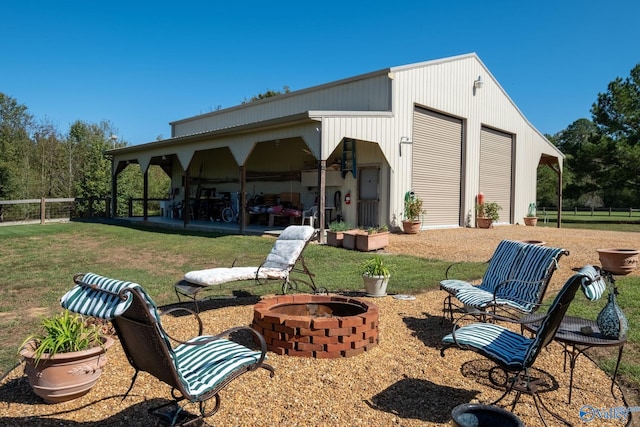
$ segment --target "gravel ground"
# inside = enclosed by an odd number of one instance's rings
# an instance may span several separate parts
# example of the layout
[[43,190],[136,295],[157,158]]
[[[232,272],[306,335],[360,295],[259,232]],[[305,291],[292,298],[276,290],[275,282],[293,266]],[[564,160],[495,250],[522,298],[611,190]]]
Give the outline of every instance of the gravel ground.
[[[449,325],[440,325],[441,306],[444,293],[438,290],[417,295],[415,301],[397,300],[390,296],[369,300],[380,306],[380,345],[354,358],[325,360],[279,356],[269,352],[269,362],[277,371],[273,379],[263,370],[247,374],[234,381],[221,392],[222,405],[219,412],[208,420],[209,425],[232,426],[284,425],[299,426],[415,426],[450,425],[450,411],[460,403],[493,401],[502,393],[487,380],[487,374],[492,365],[475,353],[450,349],[442,359],[439,352],[440,338],[451,330]],[[129,397],[122,401],[133,372],[117,342],[109,351],[106,370],[96,386],[85,396],[71,402],[49,405],[42,403],[31,391],[20,367],[10,372],[0,385],[0,426],[150,426],[156,421],[147,414],[148,408],[166,401],[170,396],[170,388],[142,372]],[[572,273],[571,268],[598,263],[596,247],[638,247],[638,234],[516,226],[506,226],[489,230],[463,229],[422,231],[419,235],[392,235],[387,251],[455,261],[485,261],[490,257],[498,242],[503,238],[540,240],[570,250],[571,255],[562,259],[560,270],[554,275],[550,292],[557,290]],[[581,357],[576,365],[572,403],[567,405],[568,373],[563,371],[561,346],[552,342],[535,363],[536,373],[550,385],[542,395],[547,405],[575,425],[588,424],[580,421],[580,410],[585,404],[601,409],[627,406],[618,387],[614,388],[615,398],[609,392],[610,380],[589,358]],[[252,300],[210,301],[202,315],[206,331],[213,334],[234,325],[248,325],[252,318]],[[542,426],[531,397],[523,396],[514,411],[528,426]],[[166,324],[170,329],[187,330],[187,320],[167,317]],[[599,419],[589,425],[623,426],[624,422]],[[545,414],[548,424],[555,425],[555,420]]]

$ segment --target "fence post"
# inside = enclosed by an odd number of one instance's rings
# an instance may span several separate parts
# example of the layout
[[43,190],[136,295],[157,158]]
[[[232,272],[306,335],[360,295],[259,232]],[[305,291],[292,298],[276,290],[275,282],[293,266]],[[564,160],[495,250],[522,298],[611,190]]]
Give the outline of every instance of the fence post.
[[629,211],[629,215],[630,219],[632,216],[632,212],[633,210],[630,206]]
[[105,200],[105,218],[110,218],[110,197],[106,197]]
[[613,208],[609,207],[609,214],[610,218],[612,214],[612,209]]
[[46,210],[45,198],[43,197],[41,197],[40,206],[40,224],[45,224]]

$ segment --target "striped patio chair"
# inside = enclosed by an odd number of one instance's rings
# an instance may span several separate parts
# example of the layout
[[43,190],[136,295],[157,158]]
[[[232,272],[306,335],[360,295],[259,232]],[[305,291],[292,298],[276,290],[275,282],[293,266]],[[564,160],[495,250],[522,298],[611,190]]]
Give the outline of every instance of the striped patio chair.
[[481,285],[475,286],[468,284],[451,284],[445,280],[445,287],[456,290],[454,295],[449,294],[449,315],[453,319],[451,298],[456,298],[467,311],[475,311],[482,314],[489,310],[495,311],[499,309],[513,317],[517,317],[534,312],[541,304],[552,276],[558,266],[559,259],[569,253],[565,249],[542,246],[522,242],[505,240],[501,242],[490,262]]
[[[546,426],[538,403],[553,416],[567,425],[571,425],[557,414],[549,410],[539,396],[537,381],[531,377],[529,371],[541,350],[551,342],[556,333],[577,290],[581,286],[589,299],[595,298],[604,291],[604,283],[597,267],[585,266],[577,271],[565,284],[557,295],[543,319],[535,337],[530,338],[494,323],[479,322],[458,327],[461,317],[455,322],[452,333],[445,336],[442,340],[441,356],[445,357],[445,350],[452,347],[476,352],[492,361],[505,371],[505,377],[510,379],[509,374],[514,374],[507,383],[505,391],[492,405],[496,404],[512,391],[517,392],[512,407],[512,411],[522,393],[528,393],[533,397],[538,413]],[[488,312],[487,316],[507,321],[512,320]]]
[[[150,410],[151,414],[158,416],[168,425],[184,425],[195,423],[216,413],[220,405],[220,391],[230,382],[244,373],[262,368],[268,370],[273,378],[274,368],[264,362],[266,357],[266,344],[262,335],[248,327],[231,328],[215,336],[202,335],[202,322],[197,314],[185,308],[176,308],[164,311],[162,315],[179,310],[194,314],[199,326],[198,336],[183,342],[169,336],[163,328],[158,310],[153,301],[141,286],[135,283],[107,278],[91,273],[74,276],[75,286],[62,297],[61,305],[70,311],[111,321],[117,333],[127,358],[135,370],[130,387],[125,396],[130,392],[140,371],[145,371],[171,387],[172,402]],[[238,330],[249,330],[260,345],[260,350],[256,351],[225,337]],[[198,403],[200,411],[199,415],[187,413],[178,403],[185,399],[191,403]],[[212,398],[216,398],[211,408],[208,401]]]

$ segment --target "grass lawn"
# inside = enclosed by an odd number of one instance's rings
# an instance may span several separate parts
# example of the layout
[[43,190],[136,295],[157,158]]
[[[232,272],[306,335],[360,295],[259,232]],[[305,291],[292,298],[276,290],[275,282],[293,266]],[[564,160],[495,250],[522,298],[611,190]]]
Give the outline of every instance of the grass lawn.
[[[172,286],[186,271],[219,266],[230,266],[237,258],[237,265],[259,265],[273,245],[274,239],[254,236],[240,236],[159,229],[149,229],[86,223],[12,226],[0,227],[0,337],[0,376],[18,362],[17,349],[24,338],[36,331],[41,317],[61,311],[58,300],[73,285],[72,278],[75,273],[92,272],[111,277],[133,281],[142,284],[159,306],[177,302]],[[358,266],[372,254],[312,244],[305,250],[305,259],[311,271],[316,274],[316,285],[333,291],[359,291],[364,289]],[[387,255],[395,267],[388,288],[394,293],[417,293],[437,288],[450,262],[402,255]],[[629,341],[625,347],[620,372],[626,383],[640,390],[640,364],[634,362],[640,359],[640,278],[626,277],[618,281],[621,294],[618,301],[629,320]],[[237,288],[258,295],[280,293],[280,283],[275,281],[272,285],[243,287],[238,282],[228,285],[219,292],[228,296]],[[570,307],[570,313],[595,319],[600,306],[589,303],[580,295]],[[462,277],[480,277],[484,268],[483,263],[464,263],[457,270]],[[593,224],[594,228],[623,231],[640,231],[639,224]],[[607,353],[595,356],[606,371],[612,372],[616,359]],[[583,224],[566,224],[562,227],[576,227]]]

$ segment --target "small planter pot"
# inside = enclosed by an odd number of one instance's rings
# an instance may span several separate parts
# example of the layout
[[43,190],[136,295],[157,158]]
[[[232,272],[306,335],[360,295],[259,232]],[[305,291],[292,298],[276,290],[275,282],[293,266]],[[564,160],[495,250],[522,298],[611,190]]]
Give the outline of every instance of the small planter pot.
[[536,225],[538,221],[538,217],[524,217],[524,224],[527,226],[536,226]]
[[382,249],[389,244],[389,232],[378,232],[380,233],[368,234],[360,234],[356,235],[356,246],[357,250],[365,252],[377,250]]
[[103,337],[103,345],[76,352],[56,353],[52,359],[45,353],[38,363],[35,363],[33,342],[28,343],[20,352],[25,361],[25,373],[34,392],[48,403],[57,403],[76,399],[86,394],[97,382],[107,361],[106,350],[113,345],[114,341],[111,337]]
[[386,290],[388,283],[389,277],[379,276],[374,276],[362,275],[363,279],[365,288],[366,296],[373,297],[382,297],[387,295]]
[[404,220],[402,221],[403,229],[404,233],[409,234],[417,234],[420,232],[421,226],[421,221],[419,220]]

